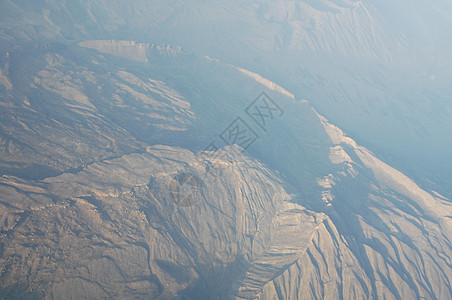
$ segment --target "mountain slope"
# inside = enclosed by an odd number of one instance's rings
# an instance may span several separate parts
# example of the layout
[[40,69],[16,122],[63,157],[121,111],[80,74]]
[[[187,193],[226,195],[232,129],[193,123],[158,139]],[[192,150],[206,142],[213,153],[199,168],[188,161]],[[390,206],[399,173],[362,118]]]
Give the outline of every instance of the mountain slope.
[[[117,0],[111,1],[17,1],[3,0],[0,22],[2,50],[30,44],[36,46],[55,41],[72,46],[76,43],[97,40],[133,40],[144,44],[167,45],[180,45],[201,57],[206,55],[254,71],[289,89],[298,99],[309,99],[317,110],[369,148],[418,180],[426,187],[440,189],[450,197],[451,163],[451,119],[452,107],[450,103],[451,61],[450,51],[452,8],[448,1],[420,2],[358,1],[287,1],[230,1],[226,3],[219,1],[132,1]],[[10,85],[0,74],[0,80],[7,89]],[[1,67],[1,74],[8,73]]]
[[[450,298],[452,273],[450,240],[452,208],[449,200],[433,191],[424,191],[409,178],[383,162],[317,113],[307,101],[299,101],[289,92],[259,75],[213,59],[177,54],[168,61],[166,53],[153,54],[154,59],[143,63],[79,47],[37,49],[23,48],[20,62],[10,53],[8,80],[13,88],[2,90],[2,106],[8,109],[1,118],[1,139],[14,139],[24,148],[3,147],[0,202],[0,295],[5,298],[148,298],[235,299],[360,298]],[[251,143],[232,138],[237,127],[247,126]],[[11,70],[20,70],[19,65],[28,70],[26,78],[15,76]],[[39,165],[34,173],[24,171],[23,166]],[[108,141],[111,150],[98,151],[106,147],[99,141]]]

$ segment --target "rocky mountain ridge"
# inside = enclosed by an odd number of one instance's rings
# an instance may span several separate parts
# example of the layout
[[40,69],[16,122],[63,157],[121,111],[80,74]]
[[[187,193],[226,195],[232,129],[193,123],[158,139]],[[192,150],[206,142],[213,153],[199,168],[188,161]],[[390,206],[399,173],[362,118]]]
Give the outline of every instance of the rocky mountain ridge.
[[[444,2],[330,1],[175,1],[58,1],[2,0],[0,18],[0,299],[65,299],[69,298],[156,299],[452,299],[451,224],[452,212],[447,163],[450,127],[448,36],[450,5]],[[403,153],[405,164],[418,169],[420,173],[397,170],[400,163],[389,154]],[[440,164],[436,175],[439,181],[428,180],[426,165]]]
[[[13,118],[16,138],[27,149],[39,149],[26,134],[29,129],[42,134],[46,131],[38,128],[45,119],[21,118],[21,114],[48,112],[46,122],[59,122],[50,128],[67,128],[58,134],[71,134],[87,145],[95,135],[110,140],[115,147],[110,157],[96,158],[81,145],[83,161],[73,160],[75,168],[41,178],[25,179],[4,169],[0,185],[1,191],[1,296],[8,298],[142,298],[153,299],[184,298],[257,299],[336,298],[447,298],[452,296],[450,258],[450,201],[437,193],[424,191],[409,178],[377,159],[373,153],[359,145],[314,110],[307,101],[297,101],[292,94],[258,74],[208,58],[198,58],[177,63],[145,63],[146,73],[133,62],[81,48],[41,54],[46,61],[30,74],[27,98],[4,97],[3,107],[8,107]],[[202,150],[238,115],[259,134],[259,139],[243,153],[241,148],[227,146],[214,152]],[[262,90],[285,112],[263,131],[242,111]],[[40,164],[62,166],[54,157],[73,155],[79,140],[71,138],[64,144],[69,150],[46,145],[50,160],[39,158]],[[47,90],[46,99],[55,99],[54,113],[41,107],[50,100],[35,101],[36,90]],[[181,187],[179,178],[195,177],[201,184]],[[2,156],[17,159],[20,148],[12,152],[11,141]],[[118,148],[125,138],[133,143],[135,149]],[[77,81],[91,82],[101,97],[94,97],[88,85]],[[25,82],[12,76],[8,77],[14,87]],[[5,132],[7,118],[3,117],[3,140],[12,139]],[[183,206],[177,197],[186,198],[189,192],[193,198]],[[186,85],[195,80],[204,88],[198,89]],[[130,127],[130,120],[134,120],[146,128]],[[86,121],[77,126],[70,125],[82,116]],[[181,138],[199,142],[187,147]],[[231,85],[237,86],[232,95],[226,92]],[[23,155],[23,163],[30,163],[34,159]],[[114,113],[121,110],[121,118]]]

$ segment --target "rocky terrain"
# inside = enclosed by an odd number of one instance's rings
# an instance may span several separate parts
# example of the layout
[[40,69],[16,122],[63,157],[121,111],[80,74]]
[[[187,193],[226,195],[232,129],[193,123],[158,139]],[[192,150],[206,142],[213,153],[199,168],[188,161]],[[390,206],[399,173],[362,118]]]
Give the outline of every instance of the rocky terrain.
[[[355,78],[344,86],[334,78],[358,62],[343,68],[342,62],[330,66],[335,76],[323,69],[331,53],[383,63],[414,55],[410,48],[410,35],[403,39],[389,30],[390,20],[379,16],[384,3],[331,1],[294,1],[230,3],[204,2],[189,10],[180,3],[155,2],[152,8],[143,1],[81,2],[44,2],[22,7],[30,1],[2,2],[0,35],[0,299],[447,299],[452,298],[452,263],[451,258],[452,212],[447,175],[435,182],[413,171],[416,181],[384,159],[387,149],[364,147],[322,115],[329,102],[333,111],[341,105],[344,115],[356,117],[363,106],[372,113],[392,101],[369,104],[366,94],[361,102],[351,105],[358,98],[345,96],[374,86],[381,100],[393,90],[386,79],[375,81],[361,69],[343,79]],[[417,106],[398,101],[391,109],[407,127],[385,137],[389,141],[413,131],[413,115],[428,119]],[[224,31],[224,40],[205,45],[205,39],[231,22],[231,16],[262,22],[262,27],[252,25],[250,32]],[[324,64],[293,62],[293,69],[275,68],[280,55],[299,52],[302,58],[310,51],[327,53]],[[205,37],[189,38],[170,33],[178,28],[206,27]],[[437,125],[418,123],[427,127],[417,133],[430,142],[447,135],[447,128],[430,135]],[[440,84],[431,92],[438,96],[424,105],[435,112],[447,91]],[[380,128],[394,128],[395,117],[385,113]],[[448,123],[446,104],[438,115],[438,126]],[[242,41],[243,58],[233,56],[238,44],[232,40]],[[296,86],[293,75],[298,72],[307,79]],[[246,57],[262,49],[264,53],[254,61]],[[265,68],[261,60],[271,53],[275,55]],[[202,15],[206,23],[193,23],[193,15]],[[302,100],[303,91],[318,98]],[[245,51],[250,40],[257,49]],[[168,34],[165,41],[156,32]],[[278,77],[278,84],[267,77]],[[402,86],[397,92],[406,95]]]
[[[255,72],[288,89],[300,99],[309,99],[320,113],[351,134],[367,147],[375,149],[394,165],[415,177],[427,187],[441,189],[451,180],[451,120],[452,107],[450,103],[451,35],[452,5],[446,1],[430,2],[423,0],[414,4],[405,0],[396,3],[389,1],[298,0],[258,1],[251,0],[222,2],[193,0],[182,2],[136,0],[132,2],[123,0],[101,1],[37,1],[23,0],[19,1],[3,0],[0,27],[2,33],[0,43],[5,50],[29,43],[62,42],[71,45],[91,41],[133,41],[158,47],[181,47],[200,56],[209,56]],[[138,60],[146,59],[141,48]],[[452,190],[447,188],[442,191],[450,197]]]

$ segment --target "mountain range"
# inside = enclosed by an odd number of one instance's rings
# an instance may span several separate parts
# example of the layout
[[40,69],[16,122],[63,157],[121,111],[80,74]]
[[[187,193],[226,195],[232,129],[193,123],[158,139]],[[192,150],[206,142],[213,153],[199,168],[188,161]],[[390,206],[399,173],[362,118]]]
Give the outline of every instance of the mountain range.
[[363,1],[151,1],[1,1],[0,24],[0,299],[443,299],[452,298],[450,177],[450,80],[447,30],[450,8],[447,2],[410,4]]

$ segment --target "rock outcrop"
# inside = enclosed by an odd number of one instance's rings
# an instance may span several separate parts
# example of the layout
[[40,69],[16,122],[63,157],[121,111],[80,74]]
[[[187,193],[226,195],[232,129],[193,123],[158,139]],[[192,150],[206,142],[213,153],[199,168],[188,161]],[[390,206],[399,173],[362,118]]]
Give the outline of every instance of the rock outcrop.
[[169,45],[157,45],[145,43],[138,43],[134,41],[114,40],[91,40],[78,43],[78,46],[88,48],[95,49],[100,52],[113,55],[124,58],[141,62],[149,62],[156,54],[165,57],[175,57],[179,55],[189,55],[192,53],[185,51],[180,47],[173,47]]

